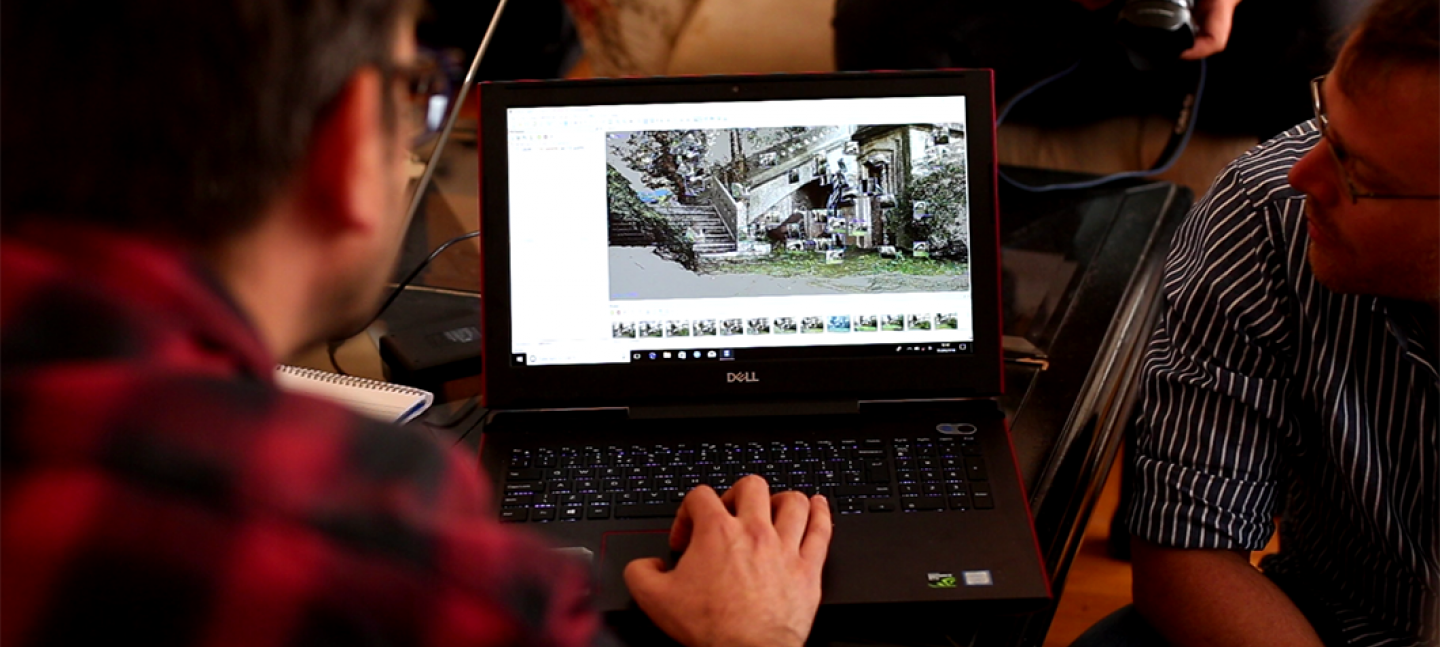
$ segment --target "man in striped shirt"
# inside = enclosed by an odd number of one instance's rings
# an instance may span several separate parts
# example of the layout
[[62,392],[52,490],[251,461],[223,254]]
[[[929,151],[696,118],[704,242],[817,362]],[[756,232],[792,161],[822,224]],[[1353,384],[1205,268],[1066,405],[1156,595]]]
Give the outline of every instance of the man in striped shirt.
[[[1165,276],[1165,308],[1148,353],[1135,460],[1136,488],[1132,515],[1135,608],[1171,643],[1212,645],[1435,644],[1440,585],[1440,377],[1437,373],[1437,305],[1440,301],[1440,31],[1436,0],[1378,0],[1341,50],[1335,70],[1313,83],[1317,117],[1248,152],[1226,168],[1177,234]],[[1263,575],[1249,565],[1249,554],[1266,546],[1280,513],[1280,553],[1263,561]]]

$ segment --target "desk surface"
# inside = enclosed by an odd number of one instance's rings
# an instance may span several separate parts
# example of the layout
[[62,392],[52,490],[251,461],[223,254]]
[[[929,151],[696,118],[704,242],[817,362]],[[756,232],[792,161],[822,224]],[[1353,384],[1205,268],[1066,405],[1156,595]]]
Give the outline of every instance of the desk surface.
[[[1135,400],[1135,377],[1157,306],[1160,272],[1170,237],[1192,201],[1189,190],[1167,183],[1137,181],[1098,189],[1038,194],[1023,192],[1001,183],[1001,226],[1007,359],[1005,407],[1046,563],[1057,596],[1062,592],[1069,565],[1078,550],[1085,525],[1114,458]],[[476,149],[462,132],[448,147],[427,198],[408,235],[400,268],[406,272],[432,249],[452,237],[478,228]],[[386,318],[392,328],[413,324],[431,308],[478,309],[479,247],[470,240],[435,260],[420,282],[442,293],[406,295]],[[994,620],[962,632],[973,635],[973,644],[1040,644],[1049,627],[1051,611],[1022,617]],[[1013,168],[1009,172],[1032,184],[1058,180],[1055,173]],[[475,446],[478,415],[472,415],[454,427]]]

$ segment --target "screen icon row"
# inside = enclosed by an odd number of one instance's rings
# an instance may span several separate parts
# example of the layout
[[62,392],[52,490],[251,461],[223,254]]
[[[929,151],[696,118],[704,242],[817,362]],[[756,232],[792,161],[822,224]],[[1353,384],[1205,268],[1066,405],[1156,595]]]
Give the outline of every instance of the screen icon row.
[[632,361],[696,360],[734,360],[734,351],[729,349],[709,349],[711,350],[651,351],[638,351],[632,352]]

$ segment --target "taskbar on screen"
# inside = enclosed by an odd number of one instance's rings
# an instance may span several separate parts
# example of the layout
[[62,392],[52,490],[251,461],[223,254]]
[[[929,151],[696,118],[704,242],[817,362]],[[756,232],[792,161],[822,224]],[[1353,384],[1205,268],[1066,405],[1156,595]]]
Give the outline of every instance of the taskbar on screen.
[[[799,348],[766,347],[750,348],[712,347],[701,345],[687,349],[638,349],[630,351],[629,363],[640,365],[671,365],[679,363],[754,361],[795,359],[799,360],[816,359],[869,358],[923,356],[974,355],[976,345],[972,342],[910,342],[910,343],[831,346],[819,346]],[[514,353],[511,358],[511,366],[532,366],[527,353]],[[544,365],[557,365],[547,361]]]

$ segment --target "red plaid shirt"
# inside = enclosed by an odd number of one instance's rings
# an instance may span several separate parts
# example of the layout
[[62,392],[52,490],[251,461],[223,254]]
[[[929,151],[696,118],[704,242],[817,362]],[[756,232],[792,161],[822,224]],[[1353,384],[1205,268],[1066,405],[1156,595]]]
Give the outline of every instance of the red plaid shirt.
[[501,528],[485,503],[489,499],[474,460],[421,434],[362,419],[329,404],[275,390],[272,361],[240,311],[208,273],[171,248],[85,227],[54,226],[0,239],[0,435],[0,479],[0,584],[0,644],[299,645],[578,645],[595,643],[600,622],[586,605],[584,569],[558,558],[531,538]]

